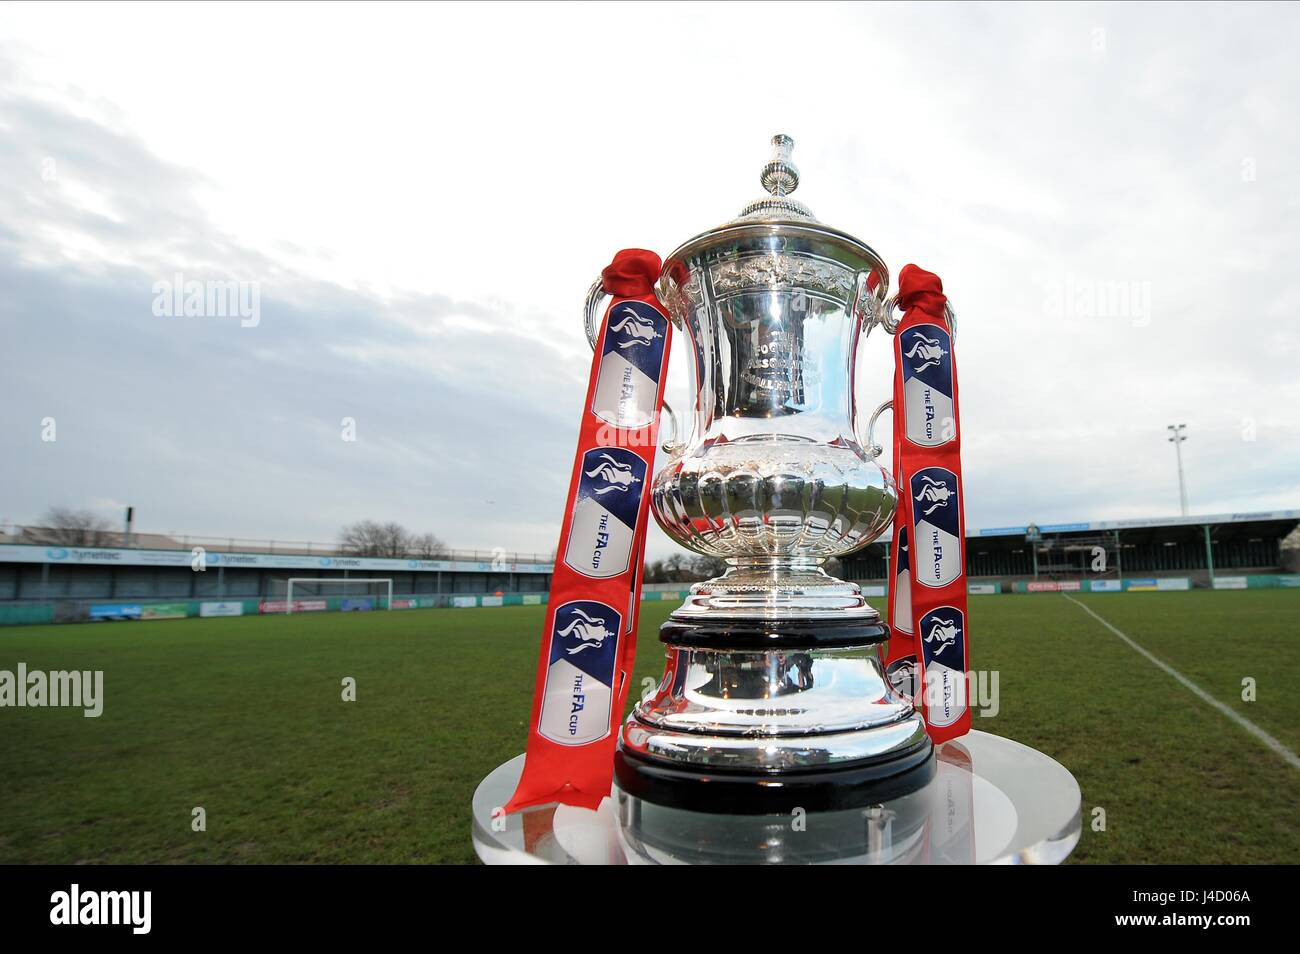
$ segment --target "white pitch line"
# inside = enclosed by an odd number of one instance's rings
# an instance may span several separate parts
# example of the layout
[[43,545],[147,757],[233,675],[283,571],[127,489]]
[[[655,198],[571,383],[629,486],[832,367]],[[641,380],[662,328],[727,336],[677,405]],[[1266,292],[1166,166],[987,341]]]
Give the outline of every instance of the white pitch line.
[[1295,769],[1300,770],[1300,757],[1272,736],[1224,703],[1213,697],[1172,667],[1152,654],[1082,602],[1067,595],[1062,594],[1068,600],[1081,608],[1153,664],[1172,677],[1197,696],[1257,738]]

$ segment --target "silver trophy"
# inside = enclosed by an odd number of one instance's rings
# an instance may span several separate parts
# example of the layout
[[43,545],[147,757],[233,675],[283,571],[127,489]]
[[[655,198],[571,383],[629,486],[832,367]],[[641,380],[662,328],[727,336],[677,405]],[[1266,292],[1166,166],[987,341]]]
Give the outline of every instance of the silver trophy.
[[[922,718],[888,680],[882,663],[889,630],[855,585],[829,575],[823,564],[866,546],[890,526],[896,505],[895,483],[881,465],[871,429],[888,400],[867,417],[856,404],[854,385],[858,342],[876,325],[895,331],[888,270],[876,252],[854,237],[824,225],[792,195],[799,183],[790,137],[778,135],[760,180],[769,195],[748,205],[735,220],[691,238],[666,259],[658,290],[688,348],[694,411],[691,436],[678,443],[675,418],[664,448],[669,460],[653,481],[652,509],[663,531],[691,551],[726,559],[725,574],[692,587],[689,597],[662,628],[667,670],[656,692],[639,703],[623,727],[615,765],[620,789],[649,801],[689,808],[746,812],[853,807],[908,793],[933,777],[933,752]],[[592,333],[601,293],[597,285],[587,301],[588,331]]]

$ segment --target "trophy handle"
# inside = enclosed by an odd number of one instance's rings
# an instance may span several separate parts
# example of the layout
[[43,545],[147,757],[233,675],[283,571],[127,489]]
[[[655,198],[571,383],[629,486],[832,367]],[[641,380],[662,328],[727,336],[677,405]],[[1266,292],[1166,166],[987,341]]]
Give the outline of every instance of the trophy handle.
[[874,427],[880,415],[886,411],[893,411],[893,402],[892,398],[881,403],[870,416],[866,429],[865,440],[859,439],[869,458],[873,460],[883,454],[883,447],[874,440]]
[[882,297],[884,286],[879,283],[874,291],[870,285],[871,271],[861,271],[856,274],[853,299],[850,310],[853,318],[861,324],[864,337],[868,336],[872,328],[878,324],[884,326],[888,332],[893,333],[894,328],[890,327],[885,320],[891,313]]
[[[888,334],[895,334],[901,319],[895,318],[894,313],[897,308],[897,296],[892,296],[884,301],[879,322]],[[955,339],[956,327],[956,319],[955,312],[950,303],[946,302],[944,308],[944,318],[951,334]]]
[[[602,280],[598,277],[588,290],[584,306],[584,329],[590,346],[594,352],[596,348],[599,325],[600,306],[607,294],[603,287]],[[661,448],[672,457],[678,457],[685,449],[685,444],[679,441],[680,430],[677,416],[666,399],[662,403],[662,412],[667,418],[671,436],[662,439]]]

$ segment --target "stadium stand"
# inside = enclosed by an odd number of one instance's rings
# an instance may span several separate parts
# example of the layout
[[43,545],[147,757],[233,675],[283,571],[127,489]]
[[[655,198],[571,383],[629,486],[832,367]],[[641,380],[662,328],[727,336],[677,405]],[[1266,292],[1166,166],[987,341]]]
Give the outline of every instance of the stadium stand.
[[[386,558],[350,556],[329,546],[184,537],[176,535],[132,534],[127,547],[120,535],[96,538],[92,547],[57,543],[25,527],[0,534],[0,623],[68,621],[104,618],[164,618],[177,615],[234,615],[284,611],[285,587],[290,576],[345,580],[355,577],[392,579],[393,607],[485,606],[544,602],[553,565],[550,555],[473,551],[446,552],[431,558],[413,555]],[[1164,588],[1163,579],[1189,587],[1233,588],[1300,584],[1300,510],[1020,526],[967,531],[967,573],[974,592],[1010,592],[1049,588],[1078,588],[1077,580],[1094,589]],[[888,544],[879,542],[842,561],[838,576],[871,585],[868,592],[878,595],[887,576]],[[310,609],[347,609],[356,606],[353,586],[316,585]],[[687,583],[645,587],[666,599],[676,599]]]
[[[1291,573],[1300,570],[1300,510],[1038,525],[1038,542],[1029,542],[1031,525],[967,531],[967,578],[1000,583],[1009,590],[1017,582],[1036,580],[1122,579],[1134,576],[1153,577],[1176,576],[1189,578],[1193,586],[1211,586],[1216,574],[1230,572],[1237,575]],[[879,541],[844,561],[846,579],[876,581],[886,578],[888,547]],[[1093,569],[1099,550],[1104,554],[1104,570]]]

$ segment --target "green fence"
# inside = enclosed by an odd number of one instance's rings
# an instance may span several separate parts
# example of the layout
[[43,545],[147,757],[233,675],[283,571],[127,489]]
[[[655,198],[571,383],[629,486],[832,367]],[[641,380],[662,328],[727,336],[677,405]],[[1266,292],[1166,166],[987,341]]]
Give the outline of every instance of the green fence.
[[54,613],[52,604],[30,605],[0,605],[0,626],[7,625],[21,625],[49,623],[54,621]]
[[[109,603],[72,604],[68,601],[36,604],[0,604],[0,626],[105,620],[150,620],[201,617],[211,618],[285,613],[284,600],[235,599],[172,601],[167,602],[117,601]],[[1061,592],[1174,592],[1192,590],[1190,578],[1135,578],[1122,580],[1016,581],[1009,590],[1014,593]],[[487,608],[499,606],[545,605],[547,593],[394,595],[392,610],[446,608]],[[381,609],[383,597],[372,596],[356,597],[330,596],[295,600],[294,613]],[[1213,587],[1220,590],[1275,588],[1300,588],[1300,575],[1271,574],[1239,576],[1217,575]],[[688,594],[688,590],[645,591],[642,600],[680,603]],[[972,595],[990,595],[1008,592],[1000,582],[969,583],[968,590]],[[883,595],[883,587],[874,584],[869,595]]]

